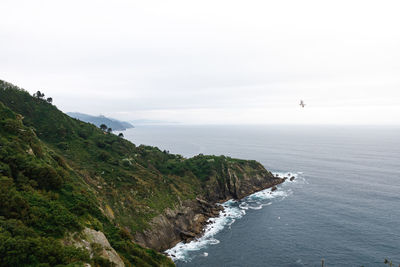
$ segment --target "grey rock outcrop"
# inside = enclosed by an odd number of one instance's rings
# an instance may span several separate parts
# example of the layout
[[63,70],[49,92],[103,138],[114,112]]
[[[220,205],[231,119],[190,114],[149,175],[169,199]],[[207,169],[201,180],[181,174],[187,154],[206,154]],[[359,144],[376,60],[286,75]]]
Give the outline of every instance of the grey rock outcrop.
[[74,246],[86,249],[89,253],[91,258],[96,255],[106,259],[112,263],[117,267],[122,267],[126,266],[114,248],[112,248],[108,240],[105,236],[103,232],[88,228],[86,228],[80,233],[75,233],[70,235],[64,242],[69,245],[74,245]]
[[260,164],[258,164],[256,171],[251,171],[244,169],[248,166],[240,167],[235,165],[235,168],[224,167],[220,173],[212,175],[204,185],[204,194],[198,197],[194,200],[188,200],[184,201],[173,209],[166,209],[163,214],[157,216],[151,221],[150,226],[144,231],[135,233],[134,237],[134,241],[143,246],[162,251],[172,247],[181,241],[187,242],[202,234],[205,226],[209,218],[218,216],[223,207],[217,204],[232,199],[240,199],[246,196],[261,190],[275,186],[283,182],[285,179],[275,177]]

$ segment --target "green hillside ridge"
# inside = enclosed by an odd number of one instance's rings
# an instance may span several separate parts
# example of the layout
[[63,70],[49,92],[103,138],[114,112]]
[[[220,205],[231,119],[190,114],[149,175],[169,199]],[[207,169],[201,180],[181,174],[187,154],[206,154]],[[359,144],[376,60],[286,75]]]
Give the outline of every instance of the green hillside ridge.
[[[217,192],[218,196],[209,189],[212,181],[224,188],[230,185],[226,173],[232,170],[237,170],[238,180],[244,171],[248,175],[261,175],[273,176],[257,162],[234,159],[222,156],[209,156],[199,155],[189,159],[148,146],[136,146],[132,143],[113,134],[106,133],[91,124],[71,118],[43,99],[33,97],[26,91],[6,82],[0,81],[0,257],[0,266],[14,265],[18,266],[43,264],[45,266],[76,264],[87,262],[95,266],[113,266],[92,243],[90,250],[75,247],[71,237],[78,238],[84,229],[92,229],[103,232],[126,266],[168,266],[174,264],[169,258],[151,249],[144,248],[132,242],[134,234],[150,228],[152,219],[161,214],[167,209],[173,209],[185,200],[194,200],[200,196],[217,201],[233,195],[231,193]],[[242,196],[235,191],[233,197]]]
[[[90,259],[88,251],[61,242],[69,233],[78,232],[87,227],[103,231],[113,246],[123,258],[126,266],[168,266],[173,264],[168,258],[151,250],[142,248],[132,242],[129,233],[116,226],[101,212],[95,193],[82,179],[79,173],[75,172],[60,155],[38,139],[33,128],[25,126],[21,115],[15,113],[0,103],[0,266],[53,266],[57,265],[61,266],[70,264],[78,266],[88,262],[95,266],[113,266],[110,262],[96,254]],[[2,90],[0,94],[1,101],[5,99]],[[18,96],[21,91],[14,91]]]

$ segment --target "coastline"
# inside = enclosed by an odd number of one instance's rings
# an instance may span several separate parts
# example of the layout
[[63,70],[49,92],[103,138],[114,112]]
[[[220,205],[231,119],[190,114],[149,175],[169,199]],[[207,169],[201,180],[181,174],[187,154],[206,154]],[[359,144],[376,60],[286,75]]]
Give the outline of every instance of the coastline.
[[150,220],[148,228],[140,232],[136,232],[132,239],[141,246],[153,249],[159,252],[162,252],[183,241],[188,242],[201,235],[209,219],[217,217],[221,210],[221,203],[225,202],[230,199],[234,199],[239,200],[254,193],[278,185],[286,179],[277,177],[267,170],[263,165],[256,161],[234,160],[227,158],[223,158],[221,165],[214,169],[208,178],[201,185],[197,197],[184,200],[179,200],[173,207],[167,208],[160,214]]
[[174,209],[166,209],[164,213],[157,216],[152,220],[149,229],[136,233],[134,237],[134,241],[143,246],[155,249],[160,252],[166,251],[181,242],[187,243],[203,235],[206,227],[209,223],[209,220],[218,217],[223,209],[221,204],[232,199],[239,200],[257,192],[268,189],[283,183],[286,179],[274,176],[268,172],[267,179],[265,176],[261,184],[256,183],[239,194],[229,194],[223,198],[215,199],[213,194],[201,198],[199,197],[193,200],[187,200],[183,201]]
[[[234,223],[236,219],[239,219],[246,214],[245,210],[249,208],[252,209],[261,209],[262,205],[259,207],[243,207],[240,205],[235,208],[235,204],[259,193],[262,193],[272,195],[276,190],[276,186],[288,181],[291,178],[285,178],[277,177],[279,180],[272,184],[271,184],[260,190],[254,191],[243,197],[238,199],[231,198],[222,200],[214,204],[220,208],[217,215],[208,217],[202,227],[201,231],[195,233],[193,237],[177,241],[174,245],[162,252],[174,261],[180,260],[184,260],[185,256],[185,251],[199,250],[213,244],[218,244],[219,240],[215,239],[213,236],[227,226],[229,226]],[[209,255],[205,251],[204,256]]]

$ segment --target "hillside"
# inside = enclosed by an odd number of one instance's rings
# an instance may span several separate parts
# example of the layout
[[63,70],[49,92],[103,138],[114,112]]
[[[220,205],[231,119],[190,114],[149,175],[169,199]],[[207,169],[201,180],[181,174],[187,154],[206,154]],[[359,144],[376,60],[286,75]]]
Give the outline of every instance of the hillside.
[[[35,99],[25,92],[1,82],[0,97],[0,256],[0,266],[17,266],[34,265],[49,266],[74,264],[77,266],[87,262],[94,266],[114,266],[103,254],[109,250],[107,244],[95,241],[102,236],[95,231],[86,231],[90,229],[104,232],[113,248],[118,251],[119,257],[113,263],[121,263],[121,258],[126,266],[156,266],[161,265],[168,266],[173,264],[168,258],[151,250],[145,249],[133,243],[130,234],[122,228],[117,226],[103,214],[97,194],[83,179],[82,174],[74,170],[63,157],[44,142],[40,140],[37,135],[51,139],[51,131],[36,133],[33,127],[28,125],[34,125],[36,120],[41,120],[40,112],[50,113],[57,109],[41,100]],[[71,121],[66,116],[57,126],[57,134],[63,132],[62,139],[66,140],[75,123]],[[3,103],[14,104],[24,109],[24,113],[32,116],[25,118],[9,109]],[[84,239],[92,241],[83,248],[79,248],[79,239]],[[63,119],[64,115],[56,111],[54,118]],[[96,127],[87,124],[88,129]]]
[[155,251],[162,251],[182,240],[189,240],[199,233],[208,218],[219,213],[215,203],[232,198],[240,198],[246,195],[282,182],[257,162],[234,159],[228,157],[199,155],[188,159],[148,146],[138,146],[113,134],[104,132],[93,125],[70,117],[60,111],[53,105],[39,98],[31,97],[29,93],[8,83],[0,81],[0,108],[1,132],[0,155],[0,256],[2,260],[0,266],[36,264],[63,265],[88,262],[94,266],[124,266],[164,266],[173,265],[172,260]]
[[105,125],[113,130],[120,131],[125,130],[131,128],[135,127],[134,126],[128,122],[121,121],[114,119],[109,118],[102,115],[98,116],[94,116],[77,112],[67,112],[66,114],[73,118],[78,119],[84,122],[92,123],[98,127],[102,124],[106,124]]

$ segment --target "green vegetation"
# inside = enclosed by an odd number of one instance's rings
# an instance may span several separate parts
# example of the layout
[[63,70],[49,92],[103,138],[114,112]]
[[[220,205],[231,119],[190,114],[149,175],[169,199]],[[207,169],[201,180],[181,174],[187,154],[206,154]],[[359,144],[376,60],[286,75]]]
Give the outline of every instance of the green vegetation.
[[[145,266],[174,265],[168,258],[151,250],[145,249],[133,243],[129,233],[125,233],[103,214],[99,208],[99,199],[95,196],[95,192],[85,183],[81,174],[71,168],[63,156],[56,152],[74,146],[73,137],[84,140],[85,134],[98,130],[93,126],[85,123],[83,128],[75,127],[82,123],[71,119],[67,120],[50,102],[39,97],[32,97],[24,91],[2,82],[0,92],[0,254],[0,266],[18,266],[33,265],[48,266],[90,263],[94,266],[107,266],[108,260],[97,256],[90,259],[88,251],[72,246],[64,245],[62,241],[68,232],[80,232],[84,227],[88,227],[104,231],[110,243],[122,256],[127,266]],[[53,122],[46,121],[46,117],[40,116],[41,112],[45,113],[56,111]],[[10,106],[27,116],[24,118],[7,107],[3,103],[11,104]],[[60,137],[61,142],[54,142],[56,135],[64,132]],[[38,122],[42,131],[38,132],[33,128]],[[37,136],[49,141],[43,143]],[[49,131],[44,130],[54,123]],[[105,148],[110,145],[104,142]],[[98,147],[98,141],[93,145]],[[56,122],[59,118],[63,122]],[[50,148],[52,143],[55,149]],[[118,141],[122,139],[115,137]]]
[[207,156],[201,155],[188,159],[148,146],[138,146],[116,135],[105,125],[99,129],[94,125],[74,119],[61,112],[53,105],[51,98],[44,99],[44,94],[39,91],[32,96],[24,90],[0,80],[0,259],[0,266],[15,266],[34,265],[47,266],[90,263],[94,266],[108,266],[110,262],[96,254],[91,258],[86,250],[67,245],[63,241],[70,233],[78,233],[87,227],[104,232],[111,245],[119,254],[127,266],[173,266],[172,260],[152,250],[143,248],[132,242],[134,233],[146,229],[151,219],[163,212],[167,208],[172,208],[184,199],[194,199],[199,195],[203,195],[208,181],[212,177],[222,181],[228,167],[245,169],[251,173],[264,170],[256,161],[244,161],[221,156]]

